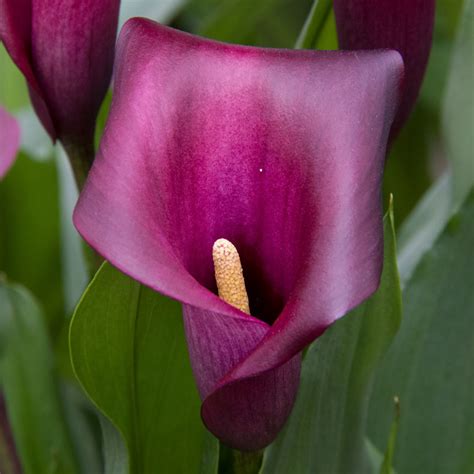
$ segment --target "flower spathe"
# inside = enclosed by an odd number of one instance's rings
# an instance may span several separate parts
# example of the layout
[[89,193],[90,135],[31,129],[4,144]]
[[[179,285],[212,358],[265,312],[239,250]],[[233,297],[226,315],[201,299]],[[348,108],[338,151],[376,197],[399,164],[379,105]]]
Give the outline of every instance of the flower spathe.
[[15,118],[9,114],[6,110],[0,107],[0,179],[6,174],[13,163],[19,148],[20,142],[20,131],[19,126]]
[[28,83],[31,99],[37,114],[45,128],[53,140],[59,139],[64,142],[84,147],[91,147],[97,113],[107,90],[111,78],[120,0],[0,0],[0,37],[13,60],[24,75]]
[[[203,402],[201,412],[204,423],[220,440],[240,450],[257,450],[271,443],[291,412],[298,388],[301,350],[340,317],[375,291],[380,278],[383,248],[380,188],[387,139],[396,108],[403,67],[399,53],[389,51],[352,53],[300,51],[255,48],[217,43],[174,30],[143,19],[132,19],[124,26],[118,42],[114,96],[107,126],[97,157],[74,213],[74,224],[89,244],[119,269],[146,285],[183,303],[184,322],[192,367]],[[252,317],[217,297],[212,254],[213,243],[222,237],[232,242],[240,254]]]
[[435,0],[334,0],[334,9],[340,48],[350,50],[389,48],[399,51],[403,58],[405,69],[405,78],[399,108],[393,125],[392,138],[399,132],[407,119],[416,101],[421,87],[431,48],[435,11]]

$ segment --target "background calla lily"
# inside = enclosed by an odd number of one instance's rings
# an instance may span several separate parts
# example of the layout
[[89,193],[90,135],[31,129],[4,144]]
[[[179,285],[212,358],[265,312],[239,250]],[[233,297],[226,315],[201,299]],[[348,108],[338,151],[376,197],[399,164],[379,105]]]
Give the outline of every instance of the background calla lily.
[[[118,43],[114,97],[108,124],[100,149],[74,214],[74,223],[87,242],[118,268],[143,283],[183,303],[185,326],[191,361],[201,396],[203,421],[214,434],[230,446],[244,450],[256,450],[270,443],[283,425],[293,405],[298,386],[301,350],[335,321],[377,289],[382,265],[382,218],[380,188],[387,139],[396,108],[403,69],[400,55],[393,51],[367,52],[324,52],[263,49],[231,45],[206,40],[136,18],[125,25]],[[223,237],[232,241],[240,252],[253,316],[248,316],[217,298],[211,253],[214,240]]]
[[87,148],[83,154],[93,159],[93,140],[96,116],[109,84],[112,71],[115,41],[120,1],[116,0],[0,0],[0,37],[12,58],[27,80],[32,102],[39,118],[53,140],[60,139],[66,147]]
[[403,57],[405,68],[405,78],[400,106],[393,125],[392,136],[396,135],[407,119],[414,105],[420,89],[427,64],[431,47],[435,12],[435,0],[334,0],[334,9],[340,48],[348,50],[390,48],[399,51]]
[[0,179],[5,175],[15,159],[20,143],[20,132],[18,124],[15,118],[13,117],[0,106]]

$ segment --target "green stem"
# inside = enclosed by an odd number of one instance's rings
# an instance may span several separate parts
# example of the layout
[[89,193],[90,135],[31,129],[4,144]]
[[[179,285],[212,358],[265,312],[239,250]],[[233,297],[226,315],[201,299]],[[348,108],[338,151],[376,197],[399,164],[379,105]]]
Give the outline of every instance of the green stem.
[[62,144],[68,156],[79,192],[83,189],[86,179],[92,165],[94,159],[95,153],[93,142],[85,139],[83,142],[74,141],[63,139]]
[[[95,153],[94,146],[92,140],[84,140],[80,142],[71,140],[63,139],[62,144],[69,159],[79,193],[83,188],[94,159]],[[85,259],[89,275],[93,277],[103,261],[102,257],[95,252],[92,248],[85,244],[83,245]]]
[[233,458],[233,474],[258,474],[262,463],[263,451],[248,452],[244,452],[236,450],[232,450]]

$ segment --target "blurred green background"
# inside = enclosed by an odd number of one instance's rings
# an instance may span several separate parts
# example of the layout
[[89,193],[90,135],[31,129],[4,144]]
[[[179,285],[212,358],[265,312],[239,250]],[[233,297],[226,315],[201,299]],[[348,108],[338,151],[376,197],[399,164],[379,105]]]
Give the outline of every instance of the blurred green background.
[[[464,202],[472,184],[473,124],[472,67],[473,10],[471,1],[438,0],[432,52],[424,83],[414,112],[388,156],[384,183],[385,203],[393,193],[405,311],[401,332],[378,373],[369,412],[367,432],[375,450],[384,453],[393,416],[390,399],[394,392],[402,390],[402,415],[408,420],[400,427],[399,448],[394,461],[398,473],[468,473],[474,468],[473,408],[473,326],[468,314],[472,309],[472,272],[464,269],[472,263],[472,198]],[[24,317],[8,345],[0,327],[0,382],[9,384],[10,400],[17,404],[14,429],[23,433],[22,443],[37,452],[36,465],[49,465],[47,472],[100,472],[103,459],[99,421],[96,410],[79,389],[71,369],[67,344],[69,318],[88,281],[80,241],[70,221],[76,194],[68,165],[60,148],[53,147],[32,113],[24,80],[0,44],[0,103],[19,118],[22,128],[22,150],[13,168],[0,184],[0,274],[29,290],[11,289],[0,305],[3,319],[16,312]],[[165,1],[123,1],[121,22],[130,16],[143,15],[193,33],[228,42],[271,47],[293,48],[313,2],[308,0],[169,0]],[[317,46],[323,49],[337,49],[334,16],[329,14]],[[431,431],[444,425],[452,440],[452,454],[442,433]],[[110,100],[105,101],[98,123],[99,132],[103,128]],[[446,295],[434,305],[432,292]],[[410,404],[419,414],[409,419]],[[38,401],[43,401],[41,411],[36,414]],[[402,384],[393,383],[397,375]],[[454,392],[445,388],[461,387]],[[439,395],[433,402],[433,390]]]

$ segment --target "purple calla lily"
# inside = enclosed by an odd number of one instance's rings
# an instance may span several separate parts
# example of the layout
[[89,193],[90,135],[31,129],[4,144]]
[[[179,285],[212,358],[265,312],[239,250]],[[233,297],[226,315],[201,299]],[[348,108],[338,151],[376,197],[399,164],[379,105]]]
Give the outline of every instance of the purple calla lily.
[[91,161],[93,157],[93,140],[96,116],[109,85],[113,66],[114,46],[117,27],[120,0],[0,0],[0,36],[13,60],[24,75],[28,83],[31,99],[37,114],[53,141],[59,138],[67,148],[74,147],[80,149]]
[[407,119],[415,103],[420,89],[430,53],[435,13],[435,0],[334,0],[334,9],[340,48],[347,50],[376,49],[383,48],[395,49],[400,52],[403,58],[405,67],[405,80],[399,108],[392,128],[392,138],[398,133]]
[[0,179],[4,176],[12,165],[18,151],[20,140],[20,132],[18,124],[14,117],[13,117],[0,106]]
[[[182,302],[186,333],[192,366],[203,402],[201,412],[204,423],[220,440],[240,450],[257,450],[272,442],[291,411],[298,387],[301,350],[329,326],[376,290],[380,278],[383,249],[380,189],[387,138],[396,109],[403,67],[400,55],[393,51],[363,52],[324,52],[266,49],[229,45],[199,38],[143,19],[132,19],[124,26],[118,42],[114,96],[108,124],[96,159],[74,213],[74,224],[89,244],[119,269],[151,288]],[[212,255],[213,242],[222,237],[234,243],[240,253],[252,317],[225,302],[216,295]]]

